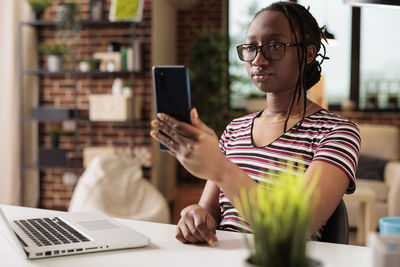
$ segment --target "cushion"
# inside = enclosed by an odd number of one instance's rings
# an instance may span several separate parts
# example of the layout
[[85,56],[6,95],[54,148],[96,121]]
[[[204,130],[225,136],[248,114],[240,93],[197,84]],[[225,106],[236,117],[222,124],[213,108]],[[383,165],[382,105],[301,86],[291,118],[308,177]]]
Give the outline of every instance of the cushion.
[[117,155],[99,155],[92,160],[80,178],[73,194],[68,211],[89,211],[98,210],[110,216],[120,218],[141,220],[164,223],[169,223],[170,217],[168,204],[163,196],[151,183],[144,179],[140,164],[138,159],[119,156]]
[[357,178],[357,187],[356,191],[360,188],[367,187],[373,191],[375,193],[376,199],[379,202],[387,202],[388,192],[389,189],[386,183],[378,181],[369,180],[363,179],[360,177],[361,178]]
[[399,145],[399,130],[397,126],[391,125],[385,125],[363,124],[358,124],[360,132],[362,143],[360,151],[360,155],[364,155],[386,159],[395,160],[399,159]]
[[362,155],[359,156],[358,166],[356,172],[356,177],[371,180],[382,181],[383,183],[384,179],[384,169],[388,160],[382,159],[381,159],[374,157]]

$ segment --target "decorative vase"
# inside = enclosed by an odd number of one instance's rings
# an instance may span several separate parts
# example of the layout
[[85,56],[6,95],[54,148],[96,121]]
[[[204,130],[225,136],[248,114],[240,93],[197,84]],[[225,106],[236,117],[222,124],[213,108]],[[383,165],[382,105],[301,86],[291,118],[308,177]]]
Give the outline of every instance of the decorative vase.
[[53,72],[57,72],[61,70],[62,62],[62,60],[60,56],[56,55],[48,55],[48,71]]

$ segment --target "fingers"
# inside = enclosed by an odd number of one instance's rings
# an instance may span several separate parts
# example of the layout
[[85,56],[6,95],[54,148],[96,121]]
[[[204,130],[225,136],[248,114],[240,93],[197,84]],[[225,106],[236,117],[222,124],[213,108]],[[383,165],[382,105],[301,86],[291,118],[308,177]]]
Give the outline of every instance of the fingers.
[[166,134],[172,138],[173,138],[178,135],[178,136],[182,136],[190,138],[194,138],[196,137],[198,133],[198,129],[187,123],[183,122],[180,121],[168,115],[162,113],[158,113],[157,116],[159,124],[158,126],[162,132],[163,131]]
[[207,133],[215,135],[214,131],[210,128],[204,123],[202,122],[198,116],[198,113],[196,108],[193,108],[191,111],[190,115],[192,124],[207,132]]
[[176,228],[176,232],[175,236],[177,240],[178,239],[181,242],[185,244],[189,242],[183,237],[183,234],[179,226]]
[[153,129],[150,133],[151,136],[170,150],[169,154],[176,157],[178,156],[180,157],[187,158],[191,155],[193,148],[193,144],[192,146],[191,141],[183,137],[175,137],[175,139],[171,138],[164,134],[159,131],[155,131]]
[[210,246],[214,246],[218,239],[217,238],[215,232],[215,220],[202,208],[199,209],[193,206],[186,207],[181,213],[182,216],[178,223],[178,228],[176,234],[176,238],[180,241],[184,243],[190,242],[191,243],[207,242]]
[[[182,221],[182,218],[178,223],[178,227],[181,233],[184,240],[183,244],[184,243],[188,243],[186,242],[193,243],[199,243],[204,241],[200,239],[198,239],[193,235],[188,226],[185,222]],[[178,240],[182,242],[181,239],[178,239]]]
[[195,216],[194,219],[194,224],[197,232],[201,235],[201,239],[207,242],[210,246],[214,246],[217,241],[217,238],[215,232],[215,223],[213,224],[207,223],[207,221],[211,221],[209,217],[205,217],[204,219],[197,216]]

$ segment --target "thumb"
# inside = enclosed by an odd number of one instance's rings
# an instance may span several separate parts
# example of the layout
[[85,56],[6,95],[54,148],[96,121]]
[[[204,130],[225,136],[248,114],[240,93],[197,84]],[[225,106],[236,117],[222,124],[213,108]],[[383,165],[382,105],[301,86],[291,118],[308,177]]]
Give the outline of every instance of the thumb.
[[201,121],[198,115],[197,109],[195,108],[193,108],[190,113],[191,121],[192,125],[193,125],[209,133],[214,133],[212,129],[207,126],[206,124]]

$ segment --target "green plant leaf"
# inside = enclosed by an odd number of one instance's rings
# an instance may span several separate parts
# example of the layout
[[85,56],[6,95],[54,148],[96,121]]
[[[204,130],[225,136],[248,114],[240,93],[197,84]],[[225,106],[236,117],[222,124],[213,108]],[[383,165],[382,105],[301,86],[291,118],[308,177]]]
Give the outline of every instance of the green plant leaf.
[[[252,242],[247,240],[252,255],[251,258],[253,263],[262,266],[303,267],[307,266],[306,249],[306,244],[309,233],[308,231],[312,206],[315,199],[315,188],[320,172],[309,181],[298,170],[303,170],[305,166],[296,166],[292,163],[288,162],[283,166],[287,166],[287,171],[278,173],[279,177],[272,184],[264,183],[259,183],[256,188],[252,193],[243,189],[240,193],[240,198],[234,202],[242,216],[247,219],[252,228],[253,234],[253,238]],[[263,174],[269,172],[263,171]]]

